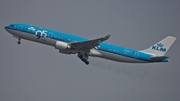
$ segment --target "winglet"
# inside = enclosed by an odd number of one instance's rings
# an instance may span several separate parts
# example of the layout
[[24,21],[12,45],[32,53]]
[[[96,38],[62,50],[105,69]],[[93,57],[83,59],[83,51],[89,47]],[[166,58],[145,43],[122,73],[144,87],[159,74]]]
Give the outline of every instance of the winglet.
[[108,35],[104,37],[105,40],[109,39],[111,35]]
[[107,35],[107,36],[97,39],[94,40],[100,40],[97,42],[102,42],[110,38],[111,35]]

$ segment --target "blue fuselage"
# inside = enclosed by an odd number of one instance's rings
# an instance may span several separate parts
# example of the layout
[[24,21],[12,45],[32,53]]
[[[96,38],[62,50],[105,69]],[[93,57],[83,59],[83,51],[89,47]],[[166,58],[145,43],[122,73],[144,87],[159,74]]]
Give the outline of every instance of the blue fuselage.
[[[14,24],[7,26],[4,28],[14,36],[18,38],[22,38],[24,39],[33,41],[49,45],[54,46],[56,41],[60,41],[68,43],[79,42],[85,41],[89,40],[89,39],[76,36],[68,34],[62,33],[63,32],[58,32],[35,26],[24,24]],[[99,57],[116,61],[123,62],[139,63],[152,62],[150,59],[153,55],[154,54],[149,54],[142,52],[125,48],[118,46],[117,46],[102,42],[96,48],[92,49],[90,53],[88,54],[91,56]],[[158,62],[168,62],[168,60],[166,59]]]

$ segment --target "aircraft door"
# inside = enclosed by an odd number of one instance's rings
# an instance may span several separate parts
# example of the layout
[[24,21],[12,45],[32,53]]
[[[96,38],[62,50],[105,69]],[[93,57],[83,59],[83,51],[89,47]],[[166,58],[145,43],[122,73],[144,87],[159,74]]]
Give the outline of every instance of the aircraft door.
[[48,36],[49,38],[53,38],[53,33],[51,32],[49,32]]
[[134,58],[138,58],[139,57],[139,53],[137,52],[135,52],[134,57]]
[[22,31],[23,26],[21,25],[20,24],[17,28],[17,30]]

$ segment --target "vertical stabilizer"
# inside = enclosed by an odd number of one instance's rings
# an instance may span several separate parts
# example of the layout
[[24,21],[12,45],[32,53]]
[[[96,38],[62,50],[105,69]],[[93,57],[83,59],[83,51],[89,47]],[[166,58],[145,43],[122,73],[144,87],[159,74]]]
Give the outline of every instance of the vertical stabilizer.
[[141,50],[141,52],[143,52],[151,54],[155,54],[157,56],[164,56],[165,54],[174,42],[176,39],[176,38],[171,36],[167,36],[167,37],[157,43],[150,47],[144,50]]

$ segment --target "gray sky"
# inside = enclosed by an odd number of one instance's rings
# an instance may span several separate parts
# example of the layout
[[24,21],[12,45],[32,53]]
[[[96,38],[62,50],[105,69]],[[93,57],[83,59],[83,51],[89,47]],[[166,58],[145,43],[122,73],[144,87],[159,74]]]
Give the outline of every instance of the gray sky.
[[[180,101],[180,78],[179,48],[180,26],[180,0],[44,0],[40,1],[34,0],[1,0],[0,7],[1,20],[0,21],[0,73],[0,101],[81,101]],[[68,55],[60,54],[54,47],[43,45],[33,42],[23,40],[21,45],[16,44],[18,40],[12,37],[9,33],[4,30],[4,26],[14,23],[24,23],[31,24],[79,36],[90,38],[96,38],[110,34],[112,35],[110,39],[105,42],[138,50],[145,49],[169,35],[174,36],[178,38],[166,55],[170,57],[170,63],[140,64],[132,64],[120,63],[98,58],[90,58],[90,64],[88,67],[78,59],[76,55]]]

